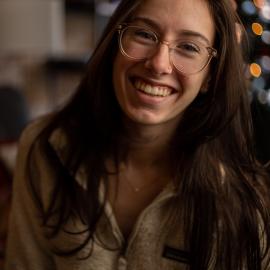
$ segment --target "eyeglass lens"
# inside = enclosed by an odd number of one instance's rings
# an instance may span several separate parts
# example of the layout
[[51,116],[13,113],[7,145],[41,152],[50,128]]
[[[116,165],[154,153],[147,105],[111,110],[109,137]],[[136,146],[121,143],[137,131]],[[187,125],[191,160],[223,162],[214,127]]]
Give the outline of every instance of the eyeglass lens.
[[[175,42],[173,46],[170,46],[170,58],[174,66],[181,72],[187,74],[191,74],[196,73],[202,70],[209,62],[211,58],[208,51],[206,47],[196,41],[190,39],[185,40],[179,40]],[[152,31],[141,27],[135,26],[128,26],[123,29],[120,35],[120,42],[121,48],[123,52],[126,56],[131,58],[135,60],[143,60],[152,56],[156,53],[156,50],[161,42],[159,40],[157,35]]]

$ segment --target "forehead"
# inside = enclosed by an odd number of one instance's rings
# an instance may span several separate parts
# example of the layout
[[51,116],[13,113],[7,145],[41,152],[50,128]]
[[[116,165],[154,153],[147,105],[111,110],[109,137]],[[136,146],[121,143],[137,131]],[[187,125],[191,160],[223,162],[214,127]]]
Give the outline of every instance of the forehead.
[[214,21],[209,8],[208,4],[206,0],[144,0],[134,13],[133,19],[141,18],[145,18],[150,21],[153,21],[157,29],[163,33],[167,33],[169,35],[174,35],[183,32],[189,31],[198,33],[206,37],[212,45],[214,41],[215,32]]

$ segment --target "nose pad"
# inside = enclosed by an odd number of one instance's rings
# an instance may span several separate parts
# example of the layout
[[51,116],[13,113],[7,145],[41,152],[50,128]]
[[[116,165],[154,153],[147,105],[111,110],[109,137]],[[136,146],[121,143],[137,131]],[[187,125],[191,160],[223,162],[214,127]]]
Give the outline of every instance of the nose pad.
[[149,69],[151,69],[153,73],[158,74],[169,74],[172,72],[173,68],[173,66],[170,57],[170,51],[167,43],[162,41],[154,53],[153,55],[149,56],[149,57],[145,62],[145,66]]

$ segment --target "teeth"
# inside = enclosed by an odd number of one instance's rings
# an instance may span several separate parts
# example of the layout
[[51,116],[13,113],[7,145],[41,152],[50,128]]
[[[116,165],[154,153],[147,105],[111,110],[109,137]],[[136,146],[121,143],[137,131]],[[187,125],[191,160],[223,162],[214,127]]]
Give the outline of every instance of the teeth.
[[136,80],[135,83],[135,87],[140,90],[150,95],[156,96],[160,96],[164,97],[170,95],[172,90],[166,87],[157,86],[153,86],[144,82]]

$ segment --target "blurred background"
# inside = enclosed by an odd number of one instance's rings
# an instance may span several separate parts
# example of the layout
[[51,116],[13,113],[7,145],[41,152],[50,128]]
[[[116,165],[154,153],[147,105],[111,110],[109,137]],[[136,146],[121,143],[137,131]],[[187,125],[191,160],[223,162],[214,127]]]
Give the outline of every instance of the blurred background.
[[252,1],[246,0],[244,1],[237,1],[238,5],[237,10],[246,30],[249,43],[248,49],[247,62],[248,63],[247,70],[247,77],[250,78],[251,83],[251,87],[254,92],[253,94],[257,97],[262,104],[270,104],[270,91],[269,93],[270,85],[270,0],[254,0]]
[[61,106],[70,96],[74,91],[81,77],[87,62],[104,26],[117,5],[119,1],[99,0],[0,0],[0,269],[3,269],[4,256],[8,215],[10,206],[12,177],[14,172],[14,166],[16,157],[18,140],[22,130],[28,122]]
[[[0,0],[0,7],[0,270],[3,262],[7,220],[11,194],[11,181],[14,169],[18,139],[22,130],[27,123],[33,119],[57,108],[67,100],[76,88],[86,64],[107,20],[118,5],[119,1],[99,0]],[[237,10],[247,32],[249,43],[247,59],[246,75],[250,83],[251,97],[266,109],[270,108],[270,0],[246,0],[237,2]],[[266,122],[262,124],[266,126],[270,124]]]

